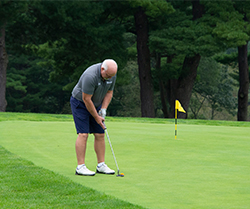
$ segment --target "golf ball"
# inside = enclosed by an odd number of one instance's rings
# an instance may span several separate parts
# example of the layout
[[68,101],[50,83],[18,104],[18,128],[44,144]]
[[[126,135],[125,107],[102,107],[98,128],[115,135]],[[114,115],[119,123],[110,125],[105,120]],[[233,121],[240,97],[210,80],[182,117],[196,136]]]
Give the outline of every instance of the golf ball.
[[119,174],[124,176],[124,173],[121,173]]

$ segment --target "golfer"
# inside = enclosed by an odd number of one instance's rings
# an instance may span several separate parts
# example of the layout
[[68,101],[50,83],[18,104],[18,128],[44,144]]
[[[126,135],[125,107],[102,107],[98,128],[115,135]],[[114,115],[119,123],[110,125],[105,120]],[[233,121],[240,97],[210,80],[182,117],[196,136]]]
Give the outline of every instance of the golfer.
[[75,87],[74,87],[70,101],[71,107],[76,129],[78,136],[75,145],[77,161],[78,164],[75,175],[94,176],[95,172],[91,171],[86,167],[85,162],[85,157],[88,135],[93,133],[95,138],[94,144],[94,148],[96,153],[98,165],[97,164],[96,171],[98,173],[109,174],[113,174],[116,172],[110,169],[105,163],[105,136],[104,131],[105,127],[104,122],[106,114],[106,110],[112,98],[113,94],[113,90],[115,85],[117,69],[118,68],[117,64],[114,60],[110,59],[106,59],[101,63],[95,64],[89,67],[84,71]]

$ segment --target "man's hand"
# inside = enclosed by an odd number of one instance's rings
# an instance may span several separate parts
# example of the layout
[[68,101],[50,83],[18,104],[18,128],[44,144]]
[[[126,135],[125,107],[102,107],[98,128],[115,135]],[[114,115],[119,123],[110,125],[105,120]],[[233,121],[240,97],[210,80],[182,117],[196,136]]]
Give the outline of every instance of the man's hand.
[[105,120],[106,113],[106,109],[102,108],[104,109],[100,109],[98,113],[99,115],[100,116],[104,118]]
[[105,119],[101,116],[98,116],[98,118],[95,118],[96,122],[105,130],[106,128],[104,124]]
[[82,97],[84,102],[87,109],[90,113],[95,119],[98,124],[104,129],[105,129],[105,127],[103,123],[104,120],[105,122],[105,118],[104,118],[98,114],[94,105],[91,99],[92,95],[87,94],[83,93],[82,92]]

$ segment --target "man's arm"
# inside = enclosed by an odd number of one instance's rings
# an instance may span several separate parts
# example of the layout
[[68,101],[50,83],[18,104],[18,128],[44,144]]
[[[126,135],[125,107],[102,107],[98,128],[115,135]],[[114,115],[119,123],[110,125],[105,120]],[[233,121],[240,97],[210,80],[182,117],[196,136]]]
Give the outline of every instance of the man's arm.
[[113,96],[113,90],[109,90],[111,91],[108,91],[104,98],[102,103],[102,107],[100,108],[104,109],[107,109],[110,103]]
[[92,97],[92,95],[84,93],[82,93],[82,98],[84,102],[87,109],[94,118],[99,125],[101,125],[102,128],[105,129],[105,127],[103,123],[104,119],[103,117],[99,116],[93,103],[91,99]]

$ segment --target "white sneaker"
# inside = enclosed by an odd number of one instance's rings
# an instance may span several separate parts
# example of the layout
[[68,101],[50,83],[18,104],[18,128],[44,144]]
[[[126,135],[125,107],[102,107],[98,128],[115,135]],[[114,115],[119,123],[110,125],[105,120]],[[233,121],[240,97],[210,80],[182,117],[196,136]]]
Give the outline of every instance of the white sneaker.
[[79,169],[76,168],[75,176],[76,175],[90,176],[94,176],[95,174],[95,172],[89,170],[86,166],[85,164],[84,166],[83,166]]
[[115,171],[111,169],[104,163],[105,164],[102,164],[99,168],[97,165],[96,172],[96,173],[109,174],[115,174]]

